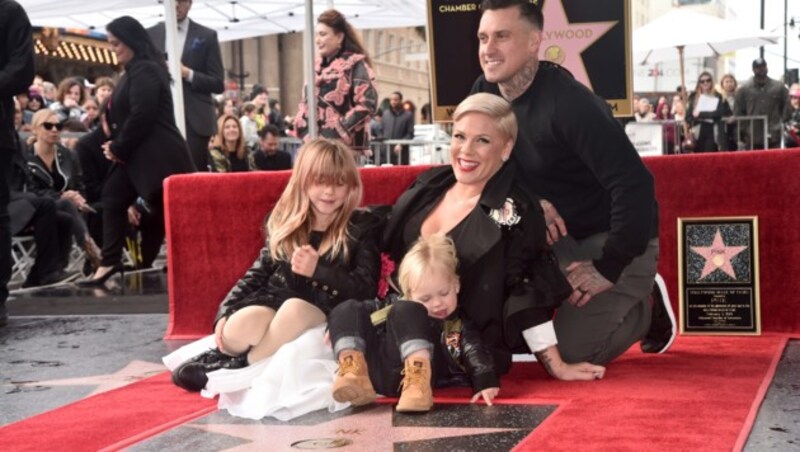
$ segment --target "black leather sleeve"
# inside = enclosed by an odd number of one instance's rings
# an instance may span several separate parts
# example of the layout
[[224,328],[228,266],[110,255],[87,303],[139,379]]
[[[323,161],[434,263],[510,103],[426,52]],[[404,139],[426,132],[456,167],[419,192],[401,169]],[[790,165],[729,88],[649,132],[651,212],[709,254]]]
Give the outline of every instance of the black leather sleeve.
[[250,268],[231,290],[223,300],[220,305],[215,319],[214,324],[222,317],[228,316],[237,310],[250,305],[256,304],[257,295],[268,286],[268,280],[275,271],[278,265],[272,258],[270,254],[269,248],[266,244],[260,252],[259,256]]
[[377,293],[377,284],[380,276],[381,262],[378,243],[381,221],[376,215],[365,211],[357,211],[352,220],[351,234],[352,234],[349,265],[329,264],[320,260],[311,278],[311,284],[316,288],[321,289],[327,293],[335,305],[342,301],[350,299],[364,300],[374,298]]
[[474,392],[477,393],[485,389],[495,387],[500,387],[499,379],[495,371],[493,358],[489,348],[481,340],[480,334],[468,320],[464,319],[462,326],[462,342],[463,363],[466,371],[469,376]]

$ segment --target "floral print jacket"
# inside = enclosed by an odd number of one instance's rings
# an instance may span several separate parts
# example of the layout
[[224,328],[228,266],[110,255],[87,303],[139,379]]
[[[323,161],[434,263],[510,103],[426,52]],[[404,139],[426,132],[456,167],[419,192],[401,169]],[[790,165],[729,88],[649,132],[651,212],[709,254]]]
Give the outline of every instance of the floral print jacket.
[[[365,60],[365,55],[342,51],[330,60],[316,59],[315,66],[316,80],[315,93],[317,97],[317,116],[319,135],[326,138],[335,138],[354,148],[367,147],[366,126],[377,107],[378,95],[374,85],[374,73]],[[308,112],[307,102],[304,95],[294,122],[298,137],[305,138],[308,132],[307,116]]]

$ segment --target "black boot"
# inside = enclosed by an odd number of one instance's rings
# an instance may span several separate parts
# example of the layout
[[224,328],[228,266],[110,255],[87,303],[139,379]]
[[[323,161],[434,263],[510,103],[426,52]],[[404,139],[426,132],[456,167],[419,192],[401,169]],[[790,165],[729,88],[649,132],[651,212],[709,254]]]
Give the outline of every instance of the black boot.
[[[646,336],[642,339],[640,344],[641,350],[645,353],[664,353],[672,344],[676,336],[677,330],[675,317],[669,299],[668,295],[661,290],[662,286],[656,280],[651,294],[652,310],[651,324]],[[659,274],[655,278],[660,279]]]
[[182,388],[188,391],[197,392],[201,391],[206,385],[208,381],[207,373],[222,369],[236,369],[248,366],[247,357],[247,352],[237,356],[232,356],[224,354],[217,349],[212,349],[182,364],[173,371],[172,376],[173,383]]

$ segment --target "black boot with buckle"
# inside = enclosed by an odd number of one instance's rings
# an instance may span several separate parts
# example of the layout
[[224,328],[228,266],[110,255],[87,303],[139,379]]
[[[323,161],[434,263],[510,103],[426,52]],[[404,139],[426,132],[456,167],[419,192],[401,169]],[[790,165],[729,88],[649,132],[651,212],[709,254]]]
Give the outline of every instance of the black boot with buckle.
[[173,371],[172,376],[173,383],[182,388],[188,391],[197,392],[201,391],[206,385],[208,381],[207,373],[222,369],[236,369],[248,366],[247,357],[247,352],[237,356],[233,356],[227,355],[215,348],[208,351],[182,364]]

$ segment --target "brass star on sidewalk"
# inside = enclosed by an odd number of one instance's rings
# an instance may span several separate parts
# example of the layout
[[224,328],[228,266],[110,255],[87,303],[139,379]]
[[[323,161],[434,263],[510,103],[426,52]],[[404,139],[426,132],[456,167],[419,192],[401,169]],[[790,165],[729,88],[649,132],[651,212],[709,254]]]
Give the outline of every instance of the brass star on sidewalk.
[[377,451],[394,450],[396,444],[418,441],[512,432],[529,431],[535,427],[533,425],[526,429],[512,428],[478,428],[430,426],[393,426],[393,406],[386,404],[379,404],[373,408],[313,425],[214,424],[191,424],[186,426],[202,431],[236,437],[248,441],[227,451],[286,451],[295,450],[292,445],[301,442],[309,445],[314,440],[320,444],[329,444],[337,442],[341,445],[348,445],[341,450],[373,450]]
[[115,389],[149,377],[165,370],[164,365],[138,360],[134,360],[118,371],[108,374],[102,374],[83,377],[39,381],[11,382],[16,385],[28,387],[33,386],[39,387],[54,386],[97,386],[91,394],[87,395],[87,397]]

